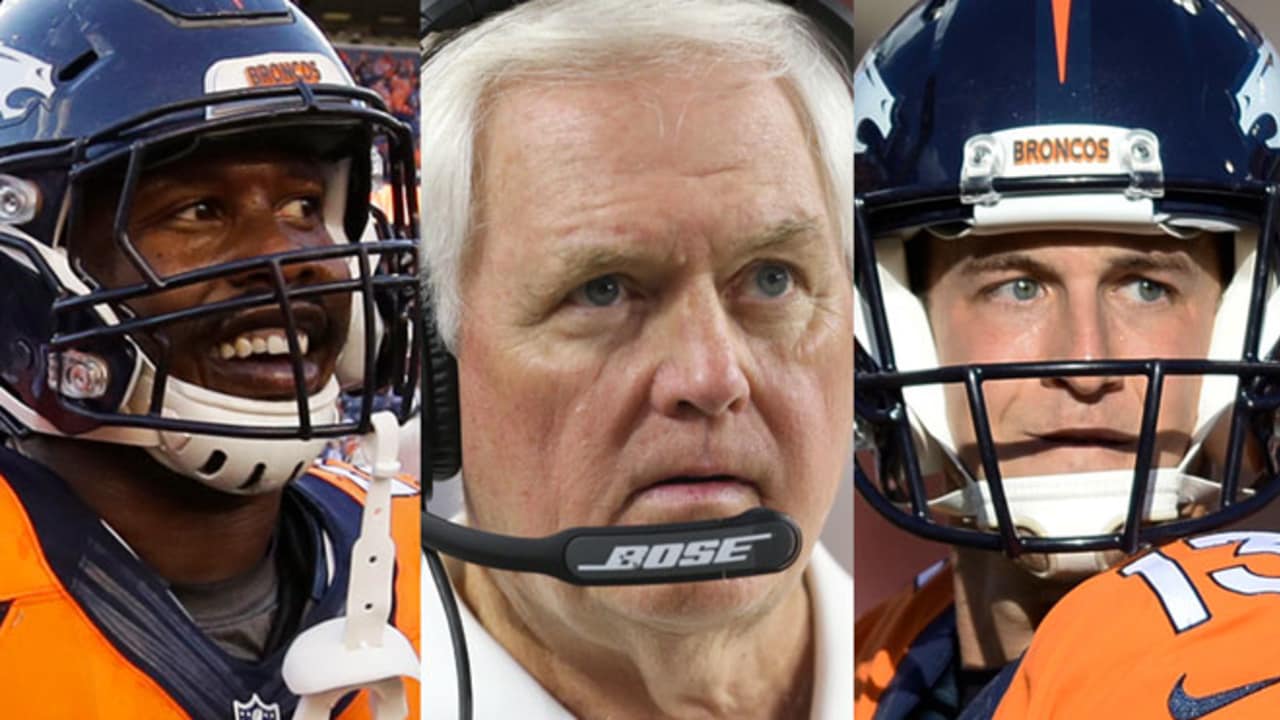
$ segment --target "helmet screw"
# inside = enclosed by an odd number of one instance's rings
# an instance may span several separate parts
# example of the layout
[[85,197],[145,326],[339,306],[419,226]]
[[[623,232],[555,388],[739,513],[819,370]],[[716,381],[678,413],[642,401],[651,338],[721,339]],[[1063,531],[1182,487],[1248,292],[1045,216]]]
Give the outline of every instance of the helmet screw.
[[984,143],[974,145],[972,151],[971,164],[975,166],[980,166],[985,165],[992,153],[990,146]]
[[0,174],[0,223],[9,224],[22,224],[34,219],[38,207],[39,193],[35,185],[28,181],[13,176]]
[[22,208],[22,199],[12,188],[7,187],[0,191],[0,210],[7,216],[14,216],[18,214]]
[[78,400],[102,398],[106,394],[110,379],[110,372],[105,361],[95,354],[69,350],[63,352],[50,362],[48,384],[65,397]]

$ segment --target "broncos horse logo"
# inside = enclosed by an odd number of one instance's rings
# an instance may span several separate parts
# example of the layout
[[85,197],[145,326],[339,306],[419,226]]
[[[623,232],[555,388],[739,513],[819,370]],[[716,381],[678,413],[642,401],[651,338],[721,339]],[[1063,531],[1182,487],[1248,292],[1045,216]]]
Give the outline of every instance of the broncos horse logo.
[[[893,127],[893,113],[895,102],[894,95],[881,77],[875,64],[874,54],[869,54],[855,71],[854,88],[856,115],[861,118],[858,122],[871,122],[878,128],[882,137],[887,138]],[[855,135],[855,153],[867,151],[867,146]]]
[[[1280,68],[1276,67],[1276,52],[1269,41],[1265,41],[1259,46],[1256,62],[1251,72],[1238,90],[1235,97],[1239,114],[1239,126],[1242,132],[1247,135],[1253,131],[1255,125],[1264,117],[1269,116],[1273,125],[1280,124]],[[1267,146],[1274,149],[1280,148],[1280,134],[1273,126],[1271,136],[1266,141]]]
[[55,92],[51,77],[52,69],[50,64],[32,56],[4,45],[0,43],[0,123],[11,121],[24,117],[36,101],[44,102]]

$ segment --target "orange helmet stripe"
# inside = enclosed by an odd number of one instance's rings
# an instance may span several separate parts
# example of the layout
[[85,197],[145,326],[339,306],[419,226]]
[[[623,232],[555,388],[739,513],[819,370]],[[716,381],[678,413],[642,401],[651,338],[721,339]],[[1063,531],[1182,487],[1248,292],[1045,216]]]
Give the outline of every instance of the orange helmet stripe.
[[1071,0],[1053,0],[1053,12],[1059,83],[1065,85],[1066,77],[1066,62],[1069,39],[1069,25],[1071,5]]

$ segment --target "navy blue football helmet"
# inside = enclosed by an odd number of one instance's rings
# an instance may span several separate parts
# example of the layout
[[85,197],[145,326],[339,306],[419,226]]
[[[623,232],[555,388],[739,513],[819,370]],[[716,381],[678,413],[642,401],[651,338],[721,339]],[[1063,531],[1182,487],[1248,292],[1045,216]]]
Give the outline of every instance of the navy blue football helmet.
[[[280,486],[317,456],[329,438],[367,431],[378,392],[413,398],[421,367],[412,330],[421,321],[416,289],[416,191],[411,131],[388,113],[376,93],[355,87],[333,48],[305,15],[286,0],[5,0],[0,5],[0,423],[7,434],[42,433],[140,446],[172,470],[228,492],[249,493]],[[246,146],[286,149],[323,163],[326,175],[323,221],[333,245],[234,260],[166,277],[156,271],[129,238],[130,212],[139,181],[152,168],[201,149]],[[173,375],[164,330],[179,323],[265,308],[284,327],[295,398],[250,400],[210,390]],[[90,273],[69,246],[85,222],[86,188],[102,188],[104,181],[118,187],[112,249],[128,259],[141,282],[113,288]],[[333,378],[320,391],[308,390],[304,372],[308,351],[298,307],[338,296],[352,305],[346,340]],[[261,279],[236,298],[158,315],[140,316],[131,305],[156,294],[213,280],[251,275]],[[376,141],[389,147],[388,178],[394,190],[392,217],[369,223],[370,153]],[[350,268],[350,278],[320,284],[285,279],[291,265],[337,258]],[[342,392],[358,393],[358,412],[344,420],[337,405]]]
[[[1280,493],[1276,410],[1280,405],[1277,213],[1280,151],[1280,69],[1274,48],[1244,17],[1220,0],[922,0],[870,49],[855,72],[856,299],[856,485],[873,507],[901,527],[932,540],[1017,554],[1120,550],[1127,551],[1239,520]],[[1046,358],[1042,361],[942,366],[920,290],[920,262],[927,244],[1062,229],[1095,230],[1179,238],[1208,236],[1224,247],[1224,289],[1207,354],[1196,358]],[[994,436],[985,398],[994,382],[1117,376],[1145,386],[1130,470],[1064,474],[1046,466],[1043,476],[1015,478],[1003,471],[1010,453]],[[1199,378],[1198,417],[1177,467],[1161,467],[1155,450],[1163,389],[1181,375]],[[975,445],[962,454],[953,437],[956,409],[970,421]]]

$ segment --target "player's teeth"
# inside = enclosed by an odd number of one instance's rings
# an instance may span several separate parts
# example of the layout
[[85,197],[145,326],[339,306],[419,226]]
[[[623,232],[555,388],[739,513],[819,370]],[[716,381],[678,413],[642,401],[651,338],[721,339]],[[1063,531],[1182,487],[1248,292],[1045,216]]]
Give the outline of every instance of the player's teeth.
[[[242,359],[257,355],[275,356],[286,355],[290,352],[284,328],[271,328],[243,333],[231,341],[218,344],[211,352],[213,356],[226,360],[234,358]],[[299,332],[297,337],[301,352],[305,354],[309,348],[309,338],[306,333]]]

